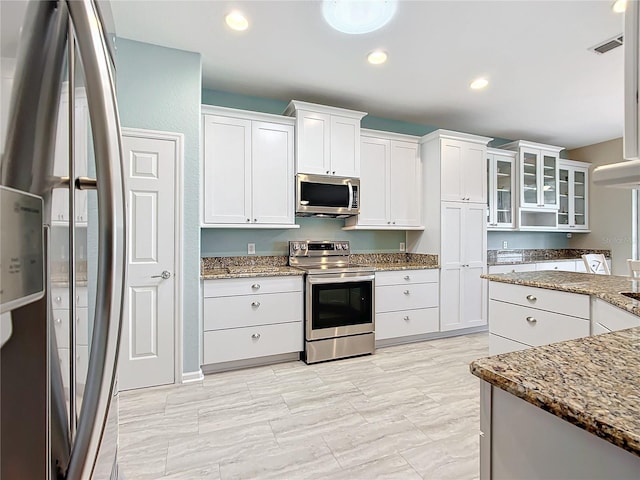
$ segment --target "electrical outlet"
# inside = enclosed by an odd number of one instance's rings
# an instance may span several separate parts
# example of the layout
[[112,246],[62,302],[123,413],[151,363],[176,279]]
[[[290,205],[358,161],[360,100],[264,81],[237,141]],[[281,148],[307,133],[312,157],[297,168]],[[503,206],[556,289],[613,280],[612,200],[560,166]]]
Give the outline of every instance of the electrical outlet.
[[572,238],[572,233],[567,233],[566,236],[566,238]]
[[255,247],[255,243],[248,243],[248,247],[247,251],[249,255],[255,254],[256,252]]
[[400,252],[404,252],[406,248],[405,242],[400,242],[399,247]]
[[507,249],[508,247],[508,243],[507,241],[503,241],[503,245],[502,247],[503,249]]

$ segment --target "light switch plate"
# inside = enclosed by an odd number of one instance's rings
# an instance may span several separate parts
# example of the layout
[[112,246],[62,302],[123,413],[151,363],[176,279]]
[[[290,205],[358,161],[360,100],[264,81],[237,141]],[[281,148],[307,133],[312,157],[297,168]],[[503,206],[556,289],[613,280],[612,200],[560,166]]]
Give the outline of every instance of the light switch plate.
[[400,242],[399,247],[400,252],[404,252],[406,249],[406,247],[405,242]]
[[248,243],[248,247],[247,251],[249,255],[255,254],[256,252],[255,247],[255,243]]
[[503,249],[507,249],[508,247],[508,243],[507,241],[503,241]]

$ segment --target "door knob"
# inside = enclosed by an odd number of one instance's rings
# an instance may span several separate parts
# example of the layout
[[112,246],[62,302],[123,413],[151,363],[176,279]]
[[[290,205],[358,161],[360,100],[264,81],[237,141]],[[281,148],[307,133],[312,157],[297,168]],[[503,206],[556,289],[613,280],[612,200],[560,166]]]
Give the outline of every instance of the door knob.
[[171,273],[170,272],[165,270],[159,275],[155,275],[150,277],[153,278],[157,278],[168,279],[171,277]]

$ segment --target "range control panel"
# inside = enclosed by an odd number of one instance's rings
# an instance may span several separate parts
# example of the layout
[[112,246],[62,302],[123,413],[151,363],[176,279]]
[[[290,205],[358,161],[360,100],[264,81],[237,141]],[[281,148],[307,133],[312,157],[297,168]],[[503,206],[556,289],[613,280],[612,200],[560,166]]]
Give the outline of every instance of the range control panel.
[[289,241],[289,253],[290,257],[311,257],[334,256],[348,256],[350,253],[350,248],[349,241]]

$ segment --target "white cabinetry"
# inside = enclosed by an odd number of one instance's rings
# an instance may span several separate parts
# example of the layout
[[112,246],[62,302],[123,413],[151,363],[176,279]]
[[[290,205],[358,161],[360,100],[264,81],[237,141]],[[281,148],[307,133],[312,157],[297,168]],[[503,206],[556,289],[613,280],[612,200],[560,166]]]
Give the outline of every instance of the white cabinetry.
[[296,133],[296,173],[331,175],[346,177],[360,177],[360,122],[365,113],[292,100],[283,114],[290,116],[295,116]]
[[419,270],[376,272],[375,301],[375,319],[376,341],[395,339],[394,344],[400,339],[439,331],[438,310],[439,297],[438,280],[438,270]]
[[[74,100],[74,170],[74,177],[87,176],[88,148],[90,129],[87,100],[84,88],[77,88]],[[65,81],[62,88],[59,107],[55,142],[53,176],[68,177],[70,173],[69,164],[70,153],[69,148],[69,108],[68,85]],[[69,190],[65,188],[58,188],[53,190],[52,197],[52,213],[51,220],[53,224],[65,224],[69,222]],[[87,192],[75,189],[75,212],[76,225],[87,225]]]
[[214,107],[203,106],[202,179],[202,226],[265,228],[295,228],[294,217],[294,175],[293,171],[294,139],[293,119],[285,117]]
[[289,277],[263,277],[213,280],[203,280],[203,365],[245,360],[303,351],[303,304],[302,277],[297,276]]
[[565,271],[576,272],[576,260],[558,260],[560,261],[541,262],[535,263],[535,270],[538,271],[550,270]]
[[420,152],[422,163],[422,222],[430,227],[424,232],[407,231],[407,242],[409,251],[415,253],[436,254],[440,255],[440,331],[447,331],[486,326],[486,281],[479,277],[486,272],[487,146],[490,138],[444,130],[438,130],[421,138]]
[[516,194],[515,185],[516,170],[515,163],[515,152],[489,148],[487,151],[487,184],[488,188],[487,199],[487,225],[489,230],[512,230],[516,227],[514,211]]
[[536,271],[536,264],[532,263],[526,264],[499,265],[492,265],[488,267],[488,273],[493,274],[512,273],[521,272]]
[[361,139],[360,198],[361,209],[358,217],[350,217],[345,221],[346,229],[422,229],[420,214],[421,199],[420,182],[421,168],[417,138],[403,135],[367,130],[363,130]]
[[[71,351],[69,347],[70,310],[69,297],[69,288],[53,287],[51,293],[52,297],[52,315],[60,364],[64,387],[68,390],[70,383],[70,357]],[[76,328],[76,382],[81,385],[85,384],[86,380],[88,361],[89,330],[88,325],[88,299],[86,287],[76,287],[76,318],[74,319]]]
[[559,152],[564,148],[524,141],[517,141],[501,146],[505,149],[516,151],[518,160],[518,186],[519,192],[518,213],[519,217],[518,222],[519,230],[555,230],[557,226],[557,213],[559,206],[558,184]]
[[558,230],[571,232],[574,231],[589,231],[588,211],[589,191],[589,163],[561,159],[559,162],[559,200],[558,221]]
[[[504,353],[531,346],[538,346],[590,335],[590,296],[525,286],[493,282],[489,283],[490,340],[490,355]],[[503,338],[509,341],[504,343]]]
[[601,299],[593,298],[591,304],[592,335],[595,335],[640,326],[640,317],[624,310],[609,304]]

